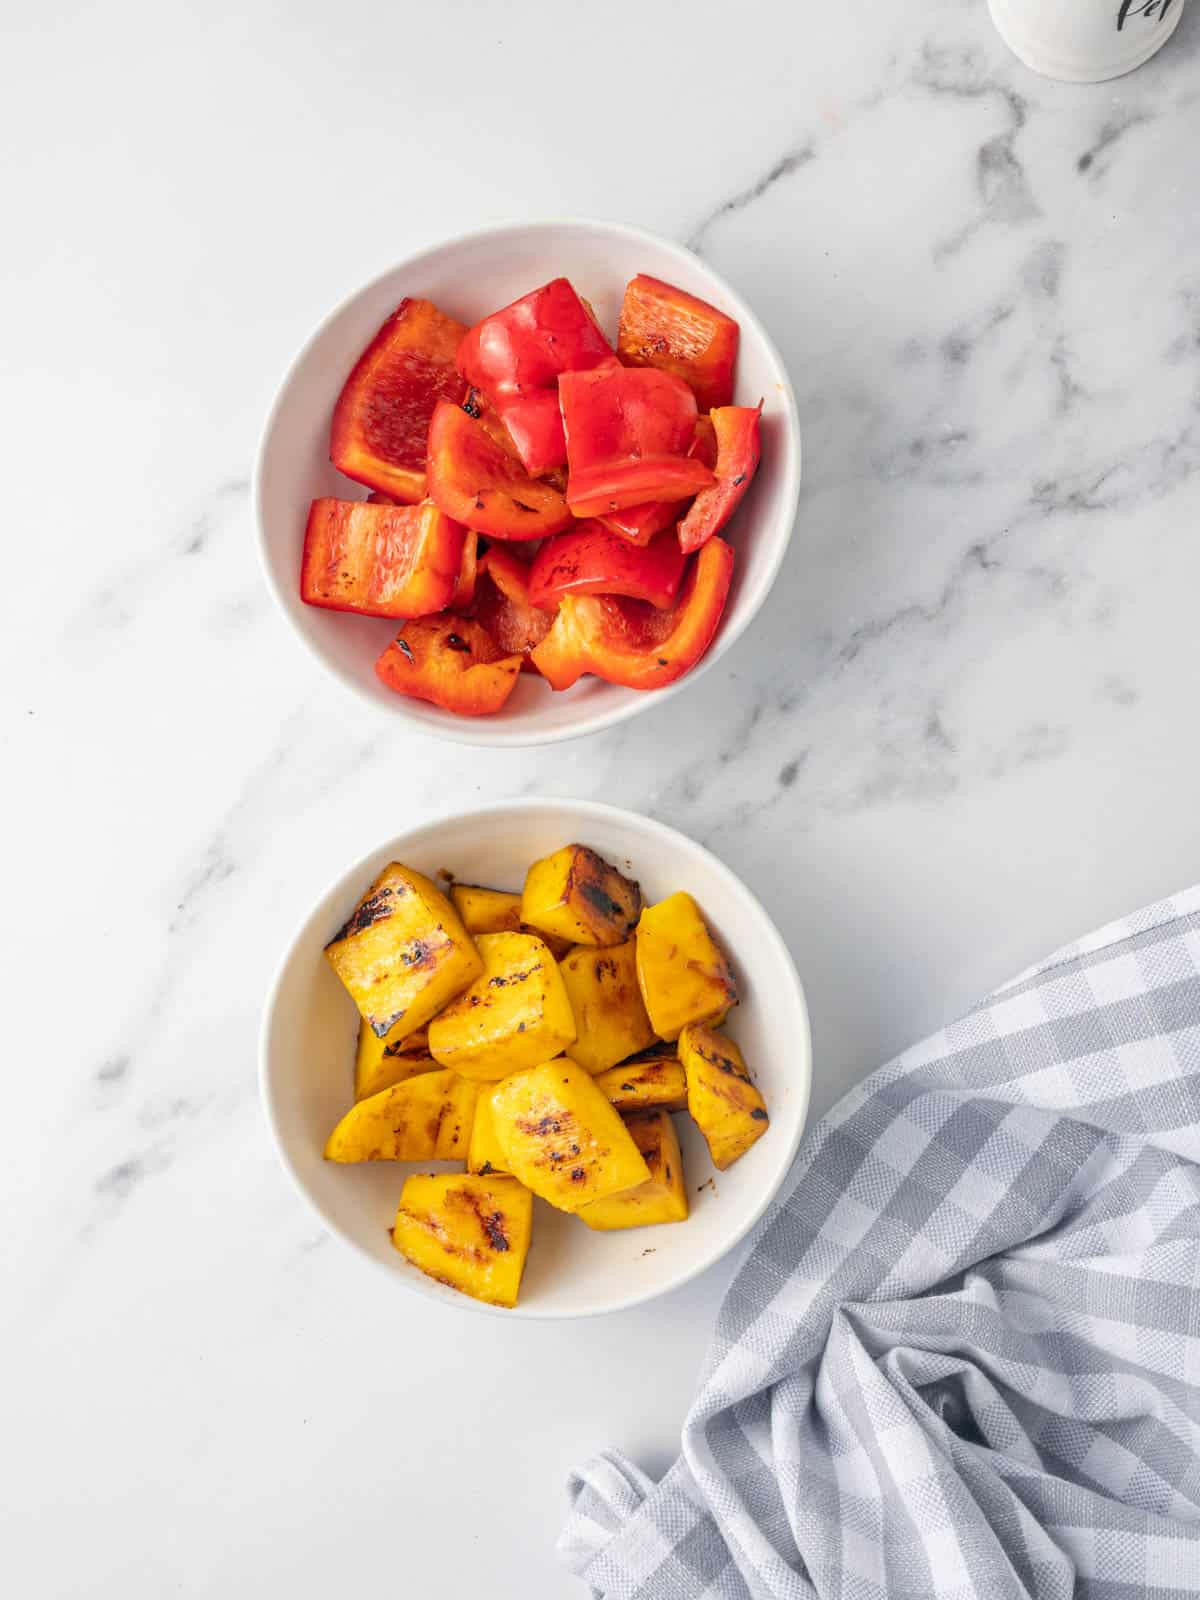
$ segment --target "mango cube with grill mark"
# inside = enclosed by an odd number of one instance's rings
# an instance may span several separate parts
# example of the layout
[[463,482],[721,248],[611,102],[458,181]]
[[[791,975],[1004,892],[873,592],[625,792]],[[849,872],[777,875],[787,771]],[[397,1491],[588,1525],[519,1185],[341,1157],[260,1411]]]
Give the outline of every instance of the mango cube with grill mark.
[[492,1102],[493,1086],[486,1083],[481,1085],[477,1100],[468,1149],[467,1166],[469,1172],[482,1175],[492,1173],[507,1174],[506,1159],[495,1129],[494,1114]]
[[531,1239],[532,1227],[532,1195],[511,1177],[439,1174],[410,1176],[405,1183],[391,1236],[395,1247],[410,1262],[432,1278],[484,1302],[505,1307],[515,1306]]
[[[536,929],[526,926],[521,919],[521,895],[485,887],[454,882],[450,889],[450,897],[468,932],[473,935],[501,932],[519,932],[538,933]],[[557,960],[571,948],[571,942],[543,932],[541,936]]]
[[578,1028],[575,1041],[566,1047],[566,1054],[595,1075],[652,1043],[654,1036],[638,986],[634,940],[628,940],[622,944],[605,948],[578,946],[558,963]]
[[558,966],[540,937],[519,933],[480,935],[476,945],[484,968],[480,976],[429,1025],[429,1051],[440,1063],[478,1081],[494,1081],[551,1059],[576,1037],[574,1018]]
[[479,974],[482,965],[474,944],[449,900],[428,878],[394,861],[381,873],[326,949],[326,956],[375,1034],[396,1043],[420,1029]]
[[759,1139],[767,1129],[770,1120],[762,1096],[751,1080],[738,1045],[716,1030],[700,1025],[690,1025],[680,1034],[679,1047],[687,1081],[689,1111],[703,1134],[715,1167],[724,1171]]
[[422,1028],[400,1040],[380,1039],[363,1019],[360,1024],[355,1066],[354,1099],[360,1101],[418,1074],[437,1069],[438,1064],[428,1053],[426,1032]]
[[693,897],[682,890],[643,910],[636,931],[636,954],[638,979],[650,1023],[659,1038],[670,1041],[678,1038],[682,1029],[689,1024],[721,1021],[737,1000],[736,984],[728,961],[713,938]]
[[633,1188],[590,1203],[579,1210],[579,1216],[590,1228],[605,1231],[687,1220],[689,1210],[680,1148],[672,1118],[665,1109],[656,1108],[633,1113],[625,1118],[626,1126],[647,1165],[650,1175],[646,1181]]
[[561,1210],[573,1212],[589,1202],[634,1187],[648,1179],[649,1169],[621,1118],[585,1070],[565,1057],[504,1079],[491,1093],[494,1124],[508,1170],[532,1191]]
[[623,1113],[637,1109],[660,1107],[669,1111],[686,1109],[687,1091],[685,1074],[675,1045],[658,1043],[597,1075],[594,1081],[614,1106]]
[[421,1073],[356,1103],[337,1124],[330,1135],[324,1151],[325,1159],[342,1164],[381,1160],[418,1161],[433,1159],[462,1159],[466,1155],[479,1086],[445,1069]]
[[522,920],[537,930],[580,945],[601,946],[619,945],[629,938],[641,908],[641,892],[637,883],[623,875],[590,848],[574,843],[533,864],[528,871],[522,895]]

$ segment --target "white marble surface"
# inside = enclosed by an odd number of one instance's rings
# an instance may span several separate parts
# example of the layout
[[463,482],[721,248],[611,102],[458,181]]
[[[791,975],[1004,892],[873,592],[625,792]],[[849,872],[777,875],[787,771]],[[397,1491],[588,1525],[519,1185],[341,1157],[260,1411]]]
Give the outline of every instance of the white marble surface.
[[[993,36],[982,0],[849,7],[642,0],[636,7],[323,5],[36,7],[9,18],[4,63],[3,435],[8,447],[4,652],[8,1138],[3,1166],[3,1575],[23,1598],[489,1593],[541,1600],[577,1592],[551,1555],[570,1464],[609,1441],[664,1465],[732,1262],[660,1305],[582,1326],[503,1326],[408,1299],[321,1235],[275,1165],[257,1102],[254,1047],[263,988],[290,927],[346,859],[437,807],[533,791],[601,797],[658,814],[706,841],[761,894],[793,946],[813,1007],[818,1112],[872,1066],[1065,937],[1200,876],[1195,599],[1200,586],[1200,6],[1157,61],[1126,81],[1080,89],[1033,79]],[[255,439],[276,378],[315,320],[345,291],[416,246],[479,221],[586,213],[631,221],[694,244],[758,307],[792,366],[806,429],[803,507],[789,560],[760,626],[690,695],[598,739],[529,754],[472,753],[408,737],[321,678],[275,616],[255,564],[246,491]]]

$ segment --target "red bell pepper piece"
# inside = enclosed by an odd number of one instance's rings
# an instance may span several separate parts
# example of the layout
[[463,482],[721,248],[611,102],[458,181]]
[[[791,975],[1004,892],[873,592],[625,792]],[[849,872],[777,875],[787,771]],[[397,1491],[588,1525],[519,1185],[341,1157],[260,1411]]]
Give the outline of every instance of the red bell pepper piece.
[[627,285],[619,321],[618,355],[627,366],[638,367],[648,366],[676,374],[692,387],[701,412],[729,404],[733,396],[733,377],[740,333],[737,322],[706,302],[656,278],[641,273]]
[[591,312],[566,278],[558,278],[485,318],[465,335],[458,353],[459,370],[471,385],[483,391],[495,406],[527,471],[535,477],[565,462],[566,453],[557,395],[558,378],[564,371],[587,370],[603,363],[615,364],[615,356]]
[[425,465],[428,428],[435,407],[440,400],[461,401],[465,388],[454,361],[466,327],[424,299],[405,299],[379,330],[352,370],[335,406],[332,423],[330,459],[347,476],[404,503],[419,503],[426,495]]
[[[489,547],[481,562],[481,581],[477,594],[476,617],[500,650],[506,654],[520,654],[525,658],[548,633],[553,621],[554,601],[544,610],[531,597],[531,567],[503,545]],[[525,667],[534,670],[526,658]]]
[[[656,501],[606,515],[598,518],[607,528],[636,545],[646,545],[661,530],[680,520],[688,509],[687,501],[670,502]],[[717,452],[714,429],[708,416],[699,416],[696,422],[693,441],[688,453],[700,460],[711,469],[715,466]]]
[[533,662],[555,690],[567,689],[586,673],[635,689],[654,689],[677,681],[701,659],[715,635],[727,598],[733,567],[733,549],[718,537],[710,540],[694,559],[676,603],[663,611],[642,602],[613,596],[567,595],[562,599],[551,631],[533,653]]
[[301,576],[301,597],[306,603],[325,608],[382,617],[413,617],[441,611],[453,595],[462,565],[467,531],[428,501],[416,506],[349,501],[326,497],[312,501],[306,529]]
[[444,401],[437,406],[429,430],[428,459],[429,494],[438,506],[449,516],[494,539],[524,539],[541,537],[563,530],[573,519],[563,495],[549,484],[530,477],[519,463],[481,425],[458,406]]
[[695,551],[728,523],[750,484],[761,458],[760,425],[762,406],[761,401],[757,407],[719,407],[710,414],[717,442],[716,485],[698,495],[679,526],[679,543],[685,554]]
[[461,565],[455,586],[446,608],[459,614],[469,612],[474,605],[479,567],[478,536],[474,530],[466,530]]
[[518,655],[503,656],[483,627],[473,621],[456,617],[439,616],[409,620],[376,662],[376,672],[383,683],[397,692],[432,703],[460,715],[474,716],[494,713],[503,706],[516,684],[522,658]]
[[560,378],[559,395],[568,449],[567,504],[578,517],[606,515],[654,500],[675,500],[695,494],[715,481],[709,468],[687,453],[693,441],[697,416],[695,399],[684,381],[664,372],[608,366],[585,372],[567,372]]
[[685,562],[674,529],[663,531],[646,547],[638,548],[593,520],[547,540],[534,561],[529,582],[529,594],[533,604],[552,610],[564,595],[600,594],[619,595],[646,602],[660,609],[669,607],[677,594]]

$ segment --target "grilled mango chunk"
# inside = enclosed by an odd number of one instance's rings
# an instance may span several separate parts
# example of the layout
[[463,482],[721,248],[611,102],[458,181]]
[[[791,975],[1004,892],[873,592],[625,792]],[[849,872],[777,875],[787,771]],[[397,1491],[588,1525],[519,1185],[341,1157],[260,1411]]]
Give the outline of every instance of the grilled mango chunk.
[[480,1088],[476,1104],[467,1157],[468,1172],[483,1175],[494,1173],[507,1174],[506,1160],[495,1130],[492,1102],[493,1085],[484,1083]]
[[614,1106],[624,1113],[637,1109],[660,1107],[669,1111],[686,1109],[687,1103],[686,1079],[675,1045],[658,1043],[597,1075],[594,1081]]
[[[454,883],[450,889],[450,897],[468,932],[473,935],[509,931],[538,932],[523,924],[521,918],[521,895],[479,886]],[[541,936],[557,960],[571,948],[570,942],[544,933]]]
[[411,1175],[405,1182],[392,1234],[395,1248],[425,1274],[486,1303],[507,1307],[515,1305],[532,1233],[532,1195],[511,1177],[484,1177],[461,1174]]
[[355,1068],[355,1100],[360,1101],[418,1074],[437,1069],[438,1064],[428,1053],[426,1031],[421,1029],[399,1041],[378,1038],[364,1020],[360,1022]]
[[324,1150],[325,1159],[340,1163],[388,1160],[460,1159],[466,1154],[479,1086],[446,1069],[422,1073],[355,1104],[332,1130]]
[[713,939],[693,898],[682,890],[642,912],[635,935],[638,980],[651,1025],[660,1039],[675,1040],[689,1023],[720,1022],[736,1002],[736,984],[726,958]]
[[574,1040],[576,1031],[572,1009],[557,965],[541,938],[525,933],[498,933],[478,936],[478,950],[484,968],[480,976],[429,1025],[429,1050],[436,1060],[463,1075],[481,1081],[496,1080],[551,1059]]
[[491,1093],[494,1124],[508,1170],[532,1191],[561,1210],[573,1212],[589,1202],[636,1186],[650,1177],[646,1163],[620,1117],[585,1070],[565,1057],[504,1079]]
[[473,942],[450,902],[428,878],[396,862],[386,867],[325,950],[328,959],[376,1035],[398,1043],[424,1025],[480,973],[481,963]]
[[704,1136],[714,1164],[720,1171],[730,1167],[766,1130],[770,1122],[763,1099],[750,1078],[738,1046],[721,1033],[701,1025],[689,1025],[680,1035],[679,1048],[687,1079],[688,1109]]
[[590,848],[574,843],[533,864],[529,869],[522,894],[522,920],[537,930],[581,945],[598,946],[618,945],[629,938],[642,906],[639,884],[625,877]]
[[622,944],[602,949],[579,945],[560,961],[559,967],[575,1017],[577,1036],[564,1052],[594,1075],[601,1072],[651,1043],[655,1039],[638,987],[634,940]]
[[631,1189],[585,1205],[577,1214],[590,1228],[604,1231],[687,1220],[689,1210],[680,1149],[672,1118],[666,1110],[660,1108],[636,1112],[625,1118],[626,1127],[646,1162],[650,1175],[647,1181]]

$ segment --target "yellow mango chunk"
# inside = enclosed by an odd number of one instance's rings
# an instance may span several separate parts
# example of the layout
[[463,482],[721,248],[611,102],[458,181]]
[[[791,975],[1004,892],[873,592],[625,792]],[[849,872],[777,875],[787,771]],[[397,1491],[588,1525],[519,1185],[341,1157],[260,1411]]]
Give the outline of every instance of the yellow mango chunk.
[[426,1031],[421,1029],[401,1040],[379,1039],[365,1021],[361,1021],[355,1063],[355,1101],[362,1100],[420,1073],[435,1070],[439,1064],[428,1054]]
[[579,945],[600,946],[618,945],[629,938],[641,908],[641,892],[637,883],[625,877],[590,848],[572,843],[529,867],[522,895],[522,921],[536,929]]
[[679,1039],[680,1057],[686,1073],[689,1111],[705,1138],[714,1164],[721,1171],[731,1166],[766,1130],[770,1122],[762,1096],[752,1082],[739,1048],[728,1037],[704,1025],[690,1025],[683,1030]]
[[661,1107],[669,1111],[686,1109],[687,1091],[684,1070],[678,1058],[676,1046],[659,1043],[597,1075],[594,1081],[614,1106],[623,1113],[640,1108]]
[[397,1043],[422,1027],[477,976],[482,966],[473,942],[446,896],[427,878],[398,863],[391,863],[376,879],[351,916],[326,947],[326,956],[375,1034]]
[[446,1069],[422,1073],[355,1104],[331,1132],[324,1151],[325,1159],[341,1163],[387,1160],[415,1161],[464,1158],[467,1148],[478,1090],[478,1085]]
[[681,1153],[672,1118],[666,1110],[659,1108],[631,1113],[624,1121],[649,1170],[650,1178],[636,1187],[583,1206],[577,1215],[591,1228],[604,1231],[687,1220],[689,1212]]
[[538,936],[520,933],[499,933],[479,936],[477,946],[483,969],[479,977],[429,1025],[429,1050],[438,1062],[480,1082],[498,1079],[549,1060],[575,1039],[575,1022],[564,984],[552,955]]
[[736,984],[726,958],[713,939],[692,896],[681,891],[642,911],[635,937],[638,980],[650,1022],[658,1038],[675,1041],[688,1023],[719,1022],[736,1002]]
[[620,1117],[584,1069],[565,1057],[504,1079],[491,1093],[494,1124],[508,1170],[532,1191],[561,1210],[573,1212],[586,1203],[637,1185],[649,1178],[647,1166]]
[[602,949],[579,945],[560,961],[559,966],[575,1018],[577,1034],[565,1053],[595,1075],[651,1043],[655,1039],[638,986],[634,940],[622,944]]
[[516,1302],[532,1233],[532,1195],[512,1178],[440,1174],[410,1176],[404,1184],[392,1234],[395,1248],[426,1275],[489,1304],[512,1307]]
[[492,1101],[493,1087],[489,1084],[482,1084],[477,1098],[467,1157],[467,1167],[470,1172],[482,1175],[492,1173],[507,1174],[506,1160],[495,1129]]
[[[479,886],[454,883],[450,889],[450,897],[468,932],[473,935],[510,931],[537,933],[536,929],[525,925],[521,919],[521,895]],[[571,942],[543,932],[542,937],[557,960],[571,948]]]

